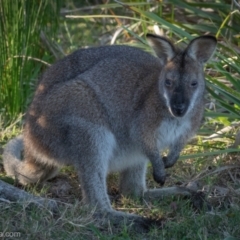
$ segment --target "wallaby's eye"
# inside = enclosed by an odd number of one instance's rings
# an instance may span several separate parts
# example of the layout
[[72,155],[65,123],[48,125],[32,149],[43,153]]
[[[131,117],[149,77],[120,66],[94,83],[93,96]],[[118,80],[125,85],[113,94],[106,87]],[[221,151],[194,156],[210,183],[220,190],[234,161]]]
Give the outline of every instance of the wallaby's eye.
[[193,81],[192,83],[191,81],[191,85],[190,83],[191,87],[195,87],[199,84],[198,83],[197,81]]
[[172,87],[173,84],[171,80],[170,79],[166,79],[165,82],[165,86],[168,87]]

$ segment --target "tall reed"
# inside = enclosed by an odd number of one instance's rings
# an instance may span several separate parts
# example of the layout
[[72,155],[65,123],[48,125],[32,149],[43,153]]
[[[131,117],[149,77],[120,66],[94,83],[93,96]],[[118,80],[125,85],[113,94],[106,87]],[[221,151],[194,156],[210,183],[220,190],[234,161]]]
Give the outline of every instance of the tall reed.
[[50,55],[45,49],[40,37],[41,33],[51,39],[56,32],[59,17],[58,14],[60,7],[61,1],[41,0],[0,0],[0,114],[3,119],[11,119],[16,117],[21,112],[23,112],[28,104],[28,99],[32,92],[32,86],[35,82],[39,73],[40,69],[45,67],[44,60],[50,60]]

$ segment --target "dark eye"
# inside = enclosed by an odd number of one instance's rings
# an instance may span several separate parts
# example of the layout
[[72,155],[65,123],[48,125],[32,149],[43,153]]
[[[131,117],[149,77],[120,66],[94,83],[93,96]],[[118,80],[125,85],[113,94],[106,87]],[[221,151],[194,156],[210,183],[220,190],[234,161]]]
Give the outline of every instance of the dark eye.
[[165,86],[167,87],[171,87],[173,84],[171,80],[170,79],[166,79],[165,82]]
[[191,87],[195,87],[199,84],[198,83],[197,81],[193,81],[192,83],[191,81],[191,85],[190,83]]

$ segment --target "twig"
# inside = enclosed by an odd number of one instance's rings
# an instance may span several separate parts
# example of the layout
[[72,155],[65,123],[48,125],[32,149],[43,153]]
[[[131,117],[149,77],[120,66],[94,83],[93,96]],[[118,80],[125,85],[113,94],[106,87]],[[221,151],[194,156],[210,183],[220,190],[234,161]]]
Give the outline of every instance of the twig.
[[[220,167],[213,171],[205,174],[206,175],[202,175],[203,173],[198,174],[196,177],[195,176],[193,180],[195,180],[193,181],[199,180],[207,176],[215,174],[226,170],[240,168],[240,165],[234,165],[230,166],[226,166]],[[206,172],[205,170],[204,174]]]
[[52,65],[50,64],[45,61],[41,60],[41,59],[29,56],[21,55],[16,55],[12,57],[15,58],[23,58],[28,60],[32,60],[43,63],[44,64],[48,66]]
[[3,201],[18,202],[27,202],[35,204],[40,207],[43,207],[55,212],[58,211],[58,205],[56,201],[54,200],[44,198],[35,196],[26,192],[26,191],[19,189],[5,182],[0,180],[0,198],[3,199],[5,200]]
[[235,0],[233,0],[233,2],[236,6],[236,7],[240,9],[240,4]]

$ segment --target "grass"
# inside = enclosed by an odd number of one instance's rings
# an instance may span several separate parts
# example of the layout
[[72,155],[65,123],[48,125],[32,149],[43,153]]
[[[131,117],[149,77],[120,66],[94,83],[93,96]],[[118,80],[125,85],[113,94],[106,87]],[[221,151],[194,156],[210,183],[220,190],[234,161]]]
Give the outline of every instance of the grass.
[[[0,225],[0,229],[6,232],[17,232],[21,233],[20,239],[124,239],[217,239],[239,239],[240,234],[239,223],[240,218],[239,209],[240,207],[239,196],[233,191],[225,196],[219,196],[214,198],[213,194],[207,198],[211,203],[213,210],[208,212],[204,207],[202,210],[196,210],[192,205],[190,200],[178,197],[166,197],[158,201],[144,201],[121,198],[117,195],[115,188],[116,182],[116,176],[112,176],[109,180],[109,192],[113,199],[113,206],[118,209],[123,211],[132,212],[145,216],[158,218],[162,219],[163,225],[163,229],[154,228],[147,234],[138,234],[130,231],[125,227],[117,229],[110,225],[104,228],[100,227],[98,223],[92,222],[90,214],[85,212],[81,204],[73,193],[68,193],[67,198],[64,192],[55,195],[55,198],[63,202],[72,203],[71,207],[63,204],[59,215],[54,215],[46,209],[38,208],[30,205],[26,202],[22,204],[1,202],[0,206],[1,212]],[[195,169],[196,165],[179,162],[172,170],[167,185],[171,185],[172,182],[181,182],[190,180],[194,173],[204,173],[198,169]],[[76,181],[74,172],[67,169],[56,179],[49,182],[42,188],[27,189],[28,191],[45,196],[52,197],[54,185],[64,176],[65,178],[64,183],[68,182],[74,188],[72,192],[76,191]],[[230,189],[240,187],[239,181],[237,186],[229,179],[228,172],[235,173],[230,169],[226,171],[220,172],[216,174],[210,174],[202,179],[202,184],[209,186],[217,185],[226,186]],[[148,186],[154,185],[150,176]],[[204,169],[206,166],[200,166]]]
[[[109,177],[109,190],[114,208],[124,211],[137,213],[146,216],[162,219],[163,229],[153,228],[146,236],[131,232],[125,227],[117,229],[112,226],[100,227],[98,223],[91,221],[91,215],[84,210],[80,202],[81,198],[76,173],[71,167],[64,168],[59,177],[42,186],[28,187],[26,190],[34,194],[57,199],[62,202],[62,210],[60,215],[54,215],[46,209],[38,208],[25,203],[11,203],[0,201],[0,237],[2,232],[19,232],[20,236],[15,239],[178,239],[216,239],[235,240],[240,239],[240,196],[239,143],[232,148],[240,127],[240,66],[239,50],[240,14],[235,4],[222,0],[213,2],[197,1],[183,1],[169,0],[168,2],[124,1],[120,4],[113,0],[105,4],[89,5],[73,1],[63,1],[65,9],[61,11],[61,18],[54,18],[60,5],[55,8],[50,7],[51,1],[41,1],[42,5],[38,8],[37,4],[31,7],[31,1],[19,1],[19,14],[13,15],[7,11],[13,1],[0,1],[1,12],[8,16],[13,16],[14,27],[11,31],[12,24],[5,22],[4,17],[0,21],[2,34],[6,23],[10,34],[4,34],[0,41],[0,67],[5,70],[0,72],[0,97],[1,101],[0,114],[0,160],[3,147],[7,141],[21,132],[22,128],[22,116],[30,100],[37,77],[47,65],[43,61],[49,64],[56,59],[81,47],[98,46],[112,43],[119,44],[131,44],[149,51],[144,37],[147,32],[162,32],[179,44],[183,44],[198,35],[207,33],[218,36],[218,49],[214,58],[206,67],[206,73],[208,94],[206,94],[206,120],[195,139],[185,148],[178,162],[173,168],[168,170],[169,175],[166,186],[187,183],[191,181],[197,181],[206,193],[208,202],[212,207],[212,211],[195,209],[190,199],[170,197],[155,202],[128,199],[119,197],[117,181],[119,176],[115,175]],[[39,34],[43,29],[48,37],[45,45],[40,45]],[[23,12],[32,9],[27,26],[23,24]],[[0,178],[15,185],[13,180],[7,179],[0,162]],[[148,187],[157,187],[151,176],[151,166],[147,180]],[[40,15],[46,13],[47,18],[39,17],[42,21],[36,23],[35,18],[36,10]],[[35,26],[36,35],[31,35],[31,29]],[[15,42],[9,45],[9,51],[6,51],[6,44]],[[14,30],[27,28],[27,32]],[[25,58],[15,58],[23,54]],[[58,26],[57,36],[54,29]],[[65,203],[72,203],[71,208]],[[35,61],[33,57],[39,60]]]
[[58,1],[54,4],[48,0],[41,1],[37,4],[30,0],[25,0],[11,1],[0,1],[0,10],[1,14],[0,23],[0,30],[1,34],[0,43],[0,80],[0,100],[1,104],[0,109],[1,119],[5,121],[15,118],[26,109],[26,107],[29,103],[29,96],[31,96],[33,91],[33,85],[35,85],[37,77],[44,68],[46,68],[47,62],[53,59],[49,53],[49,51],[45,51],[44,44],[55,35],[58,18],[56,18],[61,1]]

